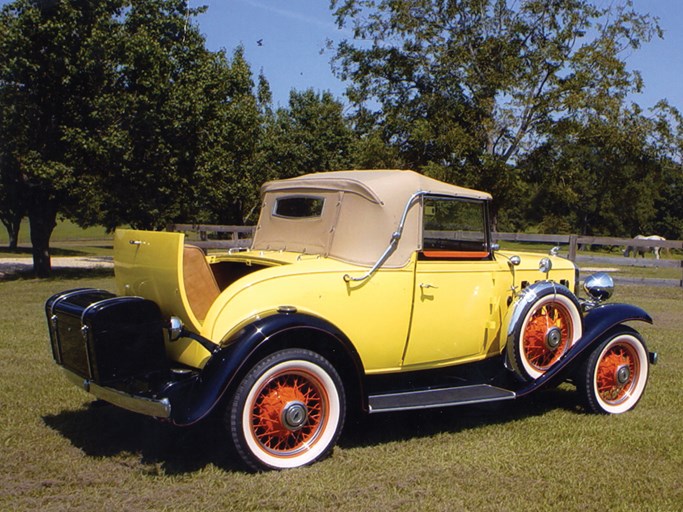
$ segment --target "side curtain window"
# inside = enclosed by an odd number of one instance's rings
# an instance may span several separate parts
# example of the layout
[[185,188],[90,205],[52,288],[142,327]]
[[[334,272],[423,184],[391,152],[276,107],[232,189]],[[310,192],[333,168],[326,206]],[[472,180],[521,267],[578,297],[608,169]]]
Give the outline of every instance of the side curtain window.
[[487,222],[485,201],[444,198],[432,198],[428,197],[424,199],[423,238],[423,256],[430,258],[446,258],[479,259],[488,257]]

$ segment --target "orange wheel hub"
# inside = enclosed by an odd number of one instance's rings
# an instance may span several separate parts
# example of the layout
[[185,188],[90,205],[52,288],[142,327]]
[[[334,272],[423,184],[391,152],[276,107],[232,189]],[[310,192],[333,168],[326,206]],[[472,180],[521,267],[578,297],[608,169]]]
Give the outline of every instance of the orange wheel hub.
[[639,371],[637,358],[628,345],[618,344],[612,347],[604,354],[599,363],[596,373],[596,383],[597,391],[601,399],[608,403],[614,404],[620,402],[627,397],[634,385]]
[[254,436],[264,448],[272,453],[284,456],[295,454],[305,449],[313,442],[323,426],[325,413],[323,403],[322,386],[318,385],[316,380],[305,375],[296,373],[286,373],[275,376],[266,383],[257,394],[252,407],[251,422]]
[[572,335],[570,314],[565,308],[557,304],[550,303],[544,305],[532,314],[527,323],[523,335],[523,350],[528,363],[537,370],[542,371],[546,370],[553,364],[566,352]]

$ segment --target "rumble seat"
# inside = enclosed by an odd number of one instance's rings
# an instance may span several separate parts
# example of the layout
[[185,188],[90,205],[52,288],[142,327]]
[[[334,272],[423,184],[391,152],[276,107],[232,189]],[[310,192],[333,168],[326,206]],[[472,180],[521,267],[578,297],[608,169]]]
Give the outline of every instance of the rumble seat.
[[220,291],[214,276],[202,250],[198,246],[186,245],[183,250],[183,278],[186,295],[192,311],[199,321],[203,321],[210,307],[218,296]]

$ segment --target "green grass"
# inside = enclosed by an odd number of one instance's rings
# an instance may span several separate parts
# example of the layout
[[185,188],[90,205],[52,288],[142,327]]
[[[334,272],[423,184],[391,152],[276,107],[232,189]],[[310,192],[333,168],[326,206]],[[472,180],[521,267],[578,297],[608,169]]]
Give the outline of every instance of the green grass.
[[638,304],[653,314],[655,326],[638,324],[652,349],[661,352],[661,363],[653,367],[646,395],[634,411],[618,416],[588,415],[577,404],[573,387],[567,384],[525,400],[486,407],[463,407],[427,412],[370,416],[347,425],[343,437],[330,458],[311,467],[276,473],[252,474],[243,472],[226,447],[226,435],[216,420],[181,430],[110,406],[94,407],[87,394],[67,383],[51,359],[43,310],[44,300],[53,293],[72,287],[113,287],[110,271],[60,272],[50,280],[19,279],[0,282],[0,510],[32,511],[151,510],[267,510],[406,511],[421,510],[500,511],[556,510],[571,511],[677,511],[683,509],[683,397],[679,391],[683,362],[683,289],[618,287],[614,300]]
[[[105,229],[100,226],[86,228],[82,228],[70,221],[66,220],[58,221],[51,238],[53,242],[111,239],[113,234],[107,234]],[[28,219],[23,219],[19,234],[19,244],[22,245],[30,244],[30,233]],[[4,226],[0,226],[0,245],[7,245],[8,241],[8,235]]]
[[[65,220],[58,222],[53,232],[50,243],[52,256],[112,256],[113,234],[109,233],[102,227],[81,228],[72,222]],[[28,220],[24,219],[20,230],[17,250],[12,251],[8,250],[8,235],[6,229],[0,225],[0,258],[21,257],[32,257]]]

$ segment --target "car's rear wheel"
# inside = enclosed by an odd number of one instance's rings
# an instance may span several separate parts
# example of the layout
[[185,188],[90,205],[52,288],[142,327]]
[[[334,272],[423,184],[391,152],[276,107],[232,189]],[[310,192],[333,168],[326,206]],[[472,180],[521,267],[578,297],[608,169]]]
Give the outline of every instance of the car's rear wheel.
[[612,333],[595,349],[581,367],[577,387],[582,394],[588,410],[596,413],[613,414],[623,413],[635,407],[645,390],[649,372],[648,352],[644,342],[636,331],[627,327],[622,327]]
[[522,303],[522,310],[517,316],[518,320],[513,327],[513,337],[508,342],[508,356],[517,375],[523,380],[529,381],[537,379],[550,369],[582,335],[582,319],[578,302],[575,296],[568,289],[559,286],[546,286],[533,293],[534,299]]
[[323,458],[329,454],[340,435],[345,416],[345,395],[341,379],[332,364],[317,353],[301,349],[287,349],[272,354],[260,361],[247,373],[234,393],[230,409],[227,411],[226,420],[238,453],[250,468],[258,470],[293,468],[310,464]]

